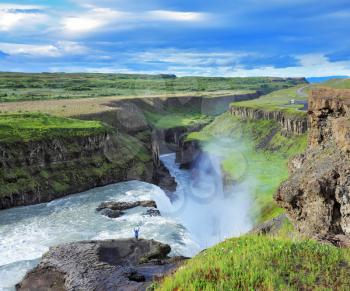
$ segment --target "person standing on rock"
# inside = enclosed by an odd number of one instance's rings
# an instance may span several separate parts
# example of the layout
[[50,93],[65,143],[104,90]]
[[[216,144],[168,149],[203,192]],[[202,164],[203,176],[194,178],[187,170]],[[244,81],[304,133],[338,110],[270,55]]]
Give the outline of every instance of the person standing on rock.
[[138,240],[139,235],[140,227],[136,227],[135,229],[134,227],[134,235],[136,240]]

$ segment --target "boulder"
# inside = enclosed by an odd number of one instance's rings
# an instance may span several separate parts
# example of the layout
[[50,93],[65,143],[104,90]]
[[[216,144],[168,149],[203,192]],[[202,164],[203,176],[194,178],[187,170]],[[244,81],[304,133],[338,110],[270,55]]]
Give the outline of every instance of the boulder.
[[110,218],[117,218],[123,215],[125,212],[118,210],[114,210],[107,208],[103,209],[99,212],[103,215]]
[[126,210],[140,206],[145,207],[157,208],[157,205],[155,201],[151,200],[145,200],[144,201],[140,201],[120,202],[114,201],[102,202],[95,210],[100,211],[104,209],[108,209],[116,211],[121,211]]
[[144,214],[145,216],[149,216],[153,217],[157,216],[161,216],[161,214],[159,210],[157,209],[155,209],[151,208],[153,209],[148,209]]
[[[186,259],[182,257],[171,259],[167,257],[171,250],[170,246],[153,240],[148,240],[122,239],[120,240],[86,241],[70,243],[51,248],[43,257],[39,265],[32,270],[28,272],[22,281],[16,285],[16,290],[37,291],[43,290],[58,291],[68,290],[66,291],[81,290],[87,291],[100,290],[145,290],[151,283],[154,277],[162,276],[169,272],[173,271]],[[153,261],[162,262],[156,264]]]
[[276,235],[281,229],[285,223],[288,223],[288,219],[285,214],[282,214],[278,216],[261,224],[258,225],[252,229],[249,233],[253,234],[264,235]]

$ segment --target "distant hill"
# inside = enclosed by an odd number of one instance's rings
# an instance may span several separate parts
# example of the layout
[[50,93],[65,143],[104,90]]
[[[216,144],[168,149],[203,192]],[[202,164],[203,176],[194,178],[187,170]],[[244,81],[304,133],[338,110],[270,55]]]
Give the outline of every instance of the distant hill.
[[176,77],[176,75],[168,75],[164,74],[156,75],[125,74],[63,73],[20,73],[0,72],[0,102],[44,100],[53,99],[68,99],[113,96],[126,97],[131,96],[136,97],[168,95],[174,94],[192,96],[213,94],[230,95],[238,91],[248,93],[253,93],[257,91],[264,93],[269,93],[273,91],[292,87],[301,84],[306,84],[306,80],[302,78],[253,77],[240,78],[236,77],[229,78],[221,77]]
[[327,76],[323,77],[312,77],[306,78],[309,83],[322,83],[327,81],[331,79],[345,79],[350,77],[348,76]]
[[321,85],[330,87],[338,89],[350,89],[350,78],[347,78],[343,79],[331,79],[321,84]]

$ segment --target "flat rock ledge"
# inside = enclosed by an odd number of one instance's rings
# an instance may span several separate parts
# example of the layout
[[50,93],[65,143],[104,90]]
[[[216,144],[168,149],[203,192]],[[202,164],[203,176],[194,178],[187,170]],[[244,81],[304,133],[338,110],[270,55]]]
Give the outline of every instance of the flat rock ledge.
[[[161,211],[157,210],[157,205],[155,201],[151,200],[142,200],[142,201],[120,202],[116,201],[112,201],[102,202],[96,209],[96,211],[100,212],[101,214],[110,218],[117,218],[121,216],[126,213],[123,211],[130,209],[141,206],[147,208],[152,208],[147,210],[146,214],[150,214],[150,216],[156,216],[160,216],[160,212]],[[156,213],[157,211],[157,215],[153,215]],[[152,211],[152,215],[151,214]]]
[[100,210],[109,208],[108,209],[121,211],[133,208],[140,206],[142,207],[146,207],[157,208],[157,205],[155,201],[151,200],[144,200],[142,201],[137,201],[123,202],[111,201],[103,202],[95,209],[98,211],[102,211]]
[[167,274],[173,272],[183,263],[186,258],[182,257],[177,257],[169,258],[168,255],[171,250],[170,246],[153,240],[120,239],[120,240],[86,241],[70,243],[51,248],[47,253],[43,255],[42,259],[38,266],[28,272],[22,281],[16,285],[16,290],[24,291],[86,291],[99,290],[103,291],[126,290],[145,290],[154,280],[158,280]]

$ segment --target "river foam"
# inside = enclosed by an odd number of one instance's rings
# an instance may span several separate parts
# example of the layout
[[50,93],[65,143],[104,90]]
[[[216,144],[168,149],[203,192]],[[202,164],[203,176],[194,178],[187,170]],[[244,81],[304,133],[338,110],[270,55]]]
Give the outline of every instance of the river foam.
[[160,157],[172,175],[176,177],[178,186],[174,196],[178,198],[173,202],[171,210],[167,215],[177,219],[185,226],[202,249],[209,247],[227,238],[241,235],[250,230],[252,226],[250,213],[252,203],[250,196],[252,181],[247,179],[233,185],[223,185],[223,178],[220,159],[209,153],[203,153],[194,166],[194,169],[186,171],[180,169],[175,163],[174,153]]
[[[194,171],[180,170],[175,163],[175,154],[160,156],[162,160],[179,184],[175,193],[176,200],[171,202],[163,190],[154,185],[138,181],[125,182],[93,189],[82,193],[72,195],[47,203],[37,205],[21,207],[0,211],[0,290],[14,290],[14,285],[22,279],[26,272],[36,266],[42,256],[50,247],[64,243],[83,240],[90,240],[127,238],[133,235],[133,227],[140,226],[140,238],[154,239],[171,245],[173,255],[193,256],[201,250],[214,244],[228,237],[237,236],[249,230],[251,226],[248,215],[250,206],[247,180],[230,189],[223,190],[220,162],[213,156],[208,155],[199,160]],[[96,207],[103,201],[135,201],[137,200],[155,200],[162,215],[158,217],[152,217],[144,215],[146,209],[139,207],[128,210],[125,215],[115,219],[108,218],[95,211]]]
[[[73,195],[47,203],[4,210],[0,212],[0,290],[14,290],[13,286],[21,280],[25,273],[36,265],[42,255],[52,246],[68,242],[95,239],[108,239],[127,238],[133,235],[133,227],[141,225],[140,238],[154,239],[171,245],[173,255],[184,255],[191,256],[198,252],[200,248],[193,240],[189,232],[176,218],[164,215],[172,207],[169,199],[159,187],[147,183],[136,181],[131,181],[94,189],[83,193]],[[101,202],[114,200],[119,201],[148,200],[149,199],[155,200],[163,216],[157,217],[144,216],[145,209],[141,207],[129,210],[126,214],[119,218],[113,219],[108,218],[96,212],[96,208]]]

